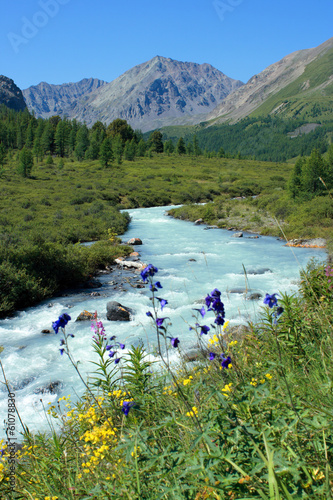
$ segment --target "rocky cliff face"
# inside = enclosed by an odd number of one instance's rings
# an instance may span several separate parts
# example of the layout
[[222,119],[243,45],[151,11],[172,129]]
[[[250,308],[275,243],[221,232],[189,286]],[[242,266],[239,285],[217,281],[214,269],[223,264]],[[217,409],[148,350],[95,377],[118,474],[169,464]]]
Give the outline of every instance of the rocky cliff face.
[[17,111],[23,111],[27,107],[23,97],[22,91],[17,87],[13,80],[5,76],[0,75],[0,104],[3,104],[8,107]]
[[207,116],[207,120],[216,120],[214,124],[226,121],[233,123],[240,119],[245,117],[258,108],[267,100],[282,90],[302,75],[306,67],[317,58],[324,54],[333,47],[333,37],[316,48],[301,50],[288,55],[279,61],[271,65],[259,74],[253,76],[247,83],[230,95]]
[[[197,123],[205,119],[206,114],[212,110],[228,95],[243,84],[239,81],[230,78],[208,64],[199,64],[177,61],[167,58],[156,56],[152,60],[134,67],[110,83],[101,82],[97,80],[100,84],[83,89],[82,83],[56,86],[43,83],[23,91],[29,109],[35,111],[36,116],[46,117],[56,114],[81,121],[85,121],[89,127],[98,120],[108,124],[117,118],[126,119],[134,129],[138,128],[144,131],[172,124]],[[80,91],[74,92],[75,84]]]
[[48,118],[54,115],[58,115],[62,117],[74,118],[81,98],[87,96],[108,83],[98,79],[88,78],[90,79],[84,79],[79,82],[73,83],[67,83],[59,85],[54,85],[43,82],[35,86],[30,87],[22,92],[26,103],[30,111],[34,110],[36,117]]

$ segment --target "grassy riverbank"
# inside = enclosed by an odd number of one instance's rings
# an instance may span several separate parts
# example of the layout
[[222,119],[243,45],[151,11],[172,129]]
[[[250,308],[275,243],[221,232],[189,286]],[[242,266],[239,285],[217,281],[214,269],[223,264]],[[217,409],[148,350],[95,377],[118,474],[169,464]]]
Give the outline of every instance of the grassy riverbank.
[[[206,300],[205,313],[194,310],[193,339],[197,341],[203,354],[195,363],[181,362],[177,367],[169,364],[163,347],[162,356],[163,373],[157,373],[145,355],[143,347],[131,348],[129,355],[122,356],[122,346],[106,332],[100,322],[95,322],[95,339],[92,343],[100,358],[99,367],[95,367],[96,385],[91,378],[86,395],[75,405],[68,396],[49,408],[50,434],[31,435],[27,432],[23,449],[18,454],[13,474],[16,494],[10,493],[8,448],[3,445],[3,455],[0,461],[0,486],[4,500],[15,498],[41,500],[168,499],[206,500],[211,499],[308,499],[325,500],[333,496],[332,462],[333,458],[333,398],[331,384],[333,375],[332,300],[331,267],[311,268],[303,275],[298,296],[268,297],[260,323],[251,326],[242,337],[236,336],[224,321],[224,311],[216,291],[203,291],[203,297],[212,294]],[[154,298],[150,312],[157,338],[170,349],[181,351],[182,340],[172,328],[154,320],[162,315],[160,302]],[[68,322],[63,336],[65,357],[68,344],[76,341],[69,337],[72,328]],[[59,435],[52,430],[53,417],[61,423],[62,431]],[[111,345],[116,354],[109,358],[107,344]],[[204,325],[211,326],[208,334],[201,335]],[[159,279],[151,275],[152,283]]]
[[[30,177],[23,178],[18,172],[18,154],[11,153],[1,171],[0,227],[0,316],[6,316],[15,310],[29,306],[68,286],[72,286],[86,278],[101,266],[112,263],[114,258],[128,253],[128,249],[108,243],[110,236],[124,234],[130,219],[121,209],[173,204],[187,205],[172,214],[191,220],[202,218],[206,223],[278,236],[282,236],[277,220],[289,239],[320,236],[330,240],[332,232],[332,199],[327,195],[306,201],[288,199],[286,187],[294,165],[225,158],[210,158],[160,154],[102,167],[98,161],[75,161],[71,158],[51,158],[34,164]],[[91,249],[82,249],[75,243],[103,239],[104,245]],[[213,202],[205,206],[189,205],[202,202]],[[238,196],[244,196],[247,200],[231,200]]]

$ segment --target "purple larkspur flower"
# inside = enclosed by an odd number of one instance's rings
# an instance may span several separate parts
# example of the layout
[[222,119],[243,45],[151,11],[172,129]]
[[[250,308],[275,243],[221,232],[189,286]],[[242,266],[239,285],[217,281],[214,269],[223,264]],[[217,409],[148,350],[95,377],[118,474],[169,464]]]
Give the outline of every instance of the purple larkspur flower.
[[228,368],[229,366],[232,362],[230,356],[225,357],[227,358],[222,358],[222,362],[221,364],[222,368]]
[[158,269],[151,264],[150,264],[140,273],[143,281],[146,283],[148,282],[148,277],[150,276],[154,276],[158,271]]
[[156,325],[159,327],[161,327],[163,323],[166,318],[156,318]]
[[216,353],[210,352],[209,356],[209,360],[211,360],[211,361],[215,359],[216,355]]
[[262,302],[270,307],[268,308],[272,308],[277,305],[277,300],[276,295],[279,295],[275,293],[271,295],[270,296],[267,292],[264,301]]
[[58,333],[59,329],[60,328],[64,328],[71,319],[71,318],[67,313],[63,313],[63,314],[59,316],[58,320],[57,320],[51,324],[56,334]]
[[122,410],[126,417],[127,416],[128,416],[130,410],[135,404],[134,402],[126,401],[123,402]]
[[205,317],[206,311],[204,306],[201,307],[203,308],[199,309],[194,308],[193,310],[194,310],[200,313],[203,319],[204,315]]
[[198,325],[199,326],[201,330],[200,335],[206,334],[204,335],[206,335],[210,329],[207,325],[202,325],[204,326]]
[[117,358],[114,360],[115,364],[118,364],[120,362],[121,358]]
[[172,347],[177,348],[179,343],[180,343],[179,339],[177,338],[171,338],[171,343]]
[[149,311],[145,313],[147,314],[146,315],[149,317],[153,318],[153,316],[151,312]]
[[119,345],[120,349],[125,349],[125,344],[120,343]]
[[159,300],[161,308],[162,311],[165,306],[166,304],[167,306],[168,302],[166,299],[162,299],[157,297],[156,296],[157,300]]
[[63,355],[64,351],[63,347],[61,350],[60,348],[60,354]]
[[110,359],[111,358],[116,354],[116,351],[110,351],[108,355],[109,355]]
[[222,326],[225,322],[225,320],[223,316],[219,314],[220,315],[217,315],[214,321],[217,325],[221,325]]

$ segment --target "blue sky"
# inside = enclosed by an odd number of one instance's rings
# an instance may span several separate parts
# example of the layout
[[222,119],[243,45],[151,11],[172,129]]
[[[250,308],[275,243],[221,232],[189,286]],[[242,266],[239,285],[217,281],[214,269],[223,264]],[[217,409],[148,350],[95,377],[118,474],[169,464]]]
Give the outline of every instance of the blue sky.
[[12,0],[3,3],[0,21],[0,73],[13,79],[21,90],[44,81],[55,84],[78,81],[85,78],[93,77],[111,81],[127,70],[158,55],[178,60],[201,63],[208,62],[230,77],[246,82],[249,78],[293,51],[317,46],[333,36],[333,0],[171,0],[167,2],[147,0],[127,0],[122,2],[111,0]]

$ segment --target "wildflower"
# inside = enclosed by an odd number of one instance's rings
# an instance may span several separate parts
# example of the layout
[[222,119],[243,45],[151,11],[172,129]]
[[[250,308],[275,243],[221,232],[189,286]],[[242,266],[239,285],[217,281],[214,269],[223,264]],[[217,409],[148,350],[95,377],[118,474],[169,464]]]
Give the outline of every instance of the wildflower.
[[220,315],[217,315],[214,321],[217,325],[223,325],[225,321],[223,316],[219,314]]
[[270,380],[271,379],[273,378],[271,374],[267,373],[265,376],[266,378]]
[[125,344],[120,343],[119,345],[120,349],[125,349]]
[[203,319],[204,315],[205,317],[206,311],[204,307],[203,305],[201,309],[195,309],[195,308],[192,310],[198,311],[201,315]]
[[161,306],[161,310],[163,310],[164,306],[168,304],[168,301],[167,300],[156,297],[157,299],[158,300],[159,300]]
[[163,288],[160,282],[158,281],[153,284],[150,284],[149,286],[150,290],[154,292],[158,290],[156,289],[160,289]]
[[179,343],[180,342],[178,338],[171,338],[171,345],[175,348],[177,348]]
[[114,341],[116,339],[116,335],[115,335],[111,337],[110,336],[110,341]]
[[198,415],[198,411],[197,407],[193,406],[192,409],[192,411],[186,413],[187,416],[192,417],[196,416]]
[[226,358],[222,355],[221,354],[222,362],[221,364],[222,368],[228,368],[230,366],[232,362],[230,356],[227,356]]
[[121,358],[117,358],[114,360],[115,364],[118,364],[120,362]]
[[276,297],[277,294],[275,293],[271,295],[270,296],[267,292],[264,301],[262,302],[270,307],[268,308],[272,308],[277,305],[277,301],[278,299]]
[[206,335],[210,329],[207,325],[202,325],[204,326],[198,325],[196,326],[199,326],[201,330],[200,335],[206,334],[204,335]]
[[153,316],[151,312],[149,310],[147,313],[146,311],[146,315],[149,317],[152,317],[153,319]]
[[63,313],[65,314],[60,315],[58,319],[54,322],[53,322],[52,326],[56,334],[58,333],[59,329],[60,328],[64,328],[71,319],[71,318],[67,313]]
[[60,354],[63,355],[64,351],[63,347],[62,349],[58,349],[60,350]]
[[134,402],[126,401],[124,401],[122,406],[122,410],[126,417],[127,416],[128,416],[130,410],[135,404]]
[[156,318],[156,323],[158,327],[161,327],[163,323],[166,318]]
[[216,354],[212,352],[210,352],[209,356],[209,360],[212,360],[210,361],[214,360],[214,359],[216,356]]
[[151,264],[150,264],[140,273],[144,283],[147,283],[148,281],[148,277],[150,276],[154,276],[158,271],[158,269]]
[[110,351],[109,353],[109,357],[112,358],[116,353],[116,351]]

